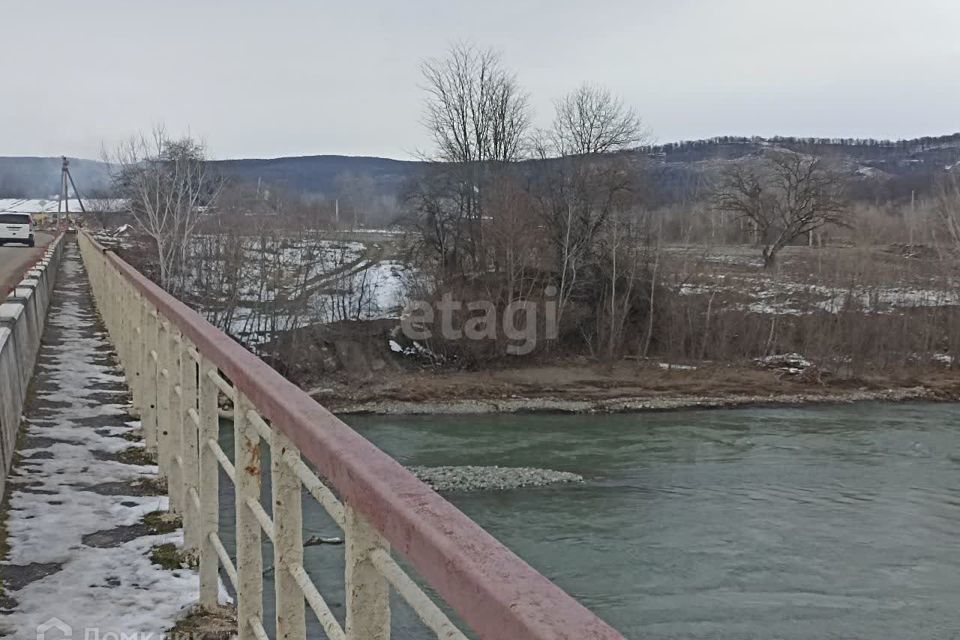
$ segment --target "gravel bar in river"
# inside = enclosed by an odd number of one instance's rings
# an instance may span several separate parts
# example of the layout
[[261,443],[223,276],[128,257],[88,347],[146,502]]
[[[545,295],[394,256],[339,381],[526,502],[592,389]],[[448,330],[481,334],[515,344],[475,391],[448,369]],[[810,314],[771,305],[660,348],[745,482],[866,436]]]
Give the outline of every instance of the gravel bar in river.
[[494,466],[444,466],[432,467],[417,466],[409,468],[417,477],[438,492],[463,491],[502,490],[562,483],[583,482],[583,477],[574,473],[528,467],[513,468]]

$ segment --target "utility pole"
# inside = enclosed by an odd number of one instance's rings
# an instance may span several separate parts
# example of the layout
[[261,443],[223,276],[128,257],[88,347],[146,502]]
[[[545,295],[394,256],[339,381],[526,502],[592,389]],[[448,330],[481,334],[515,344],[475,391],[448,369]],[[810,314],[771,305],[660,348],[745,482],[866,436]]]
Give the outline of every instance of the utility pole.
[[58,203],[58,207],[56,223],[59,227],[61,214],[69,215],[69,187],[72,187],[82,212],[86,213],[82,200],[69,168],[69,161],[66,156],[62,156],[61,185]]
[[62,157],[62,164],[60,186],[60,192],[58,198],[58,206],[56,224],[58,228],[61,220],[61,215],[69,212],[67,173],[68,173],[69,162],[66,157]]

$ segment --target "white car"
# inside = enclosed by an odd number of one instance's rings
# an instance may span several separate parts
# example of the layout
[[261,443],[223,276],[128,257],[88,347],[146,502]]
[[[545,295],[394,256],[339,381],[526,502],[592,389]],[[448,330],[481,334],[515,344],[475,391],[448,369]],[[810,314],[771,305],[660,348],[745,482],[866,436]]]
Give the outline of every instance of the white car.
[[34,247],[35,243],[33,220],[29,214],[13,213],[6,213],[0,212],[0,246],[6,243],[14,242],[25,244],[30,247]]

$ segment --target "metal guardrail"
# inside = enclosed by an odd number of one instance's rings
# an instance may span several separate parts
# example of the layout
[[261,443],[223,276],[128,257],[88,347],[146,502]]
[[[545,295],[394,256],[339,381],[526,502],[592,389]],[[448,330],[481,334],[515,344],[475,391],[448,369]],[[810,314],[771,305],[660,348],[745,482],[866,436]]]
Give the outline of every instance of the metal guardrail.
[[[446,500],[264,363],[82,231],[78,237],[97,305],[117,349],[139,411],[148,448],[157,452],[161,475],[167,477],[171,509],[184,518],[185,546],[200,553],[200,604],[217,604],[220,567],[236,590],[240,640],[267,639],[263,624],[262,535],[272,541],[275,584],[277,639],[305,639],[305,603],[310,606],[329,639],[378,640],[390,638],[390,588],[396,591],[439,638],[452,640],[466,637],[391,556],[391,551],[400,554],[481,639],[614,640],[623,636],[524,562]],[[303,565],[301,486],[320,503],[343,530],[345,541],[345,624],[342,628]],[[219,468],[235,485],[236,561],[229,556],[218,535]],[[218,444],[220,392],[233,400],[235,451],[233,463]],[[261,447],[265,442],[271,449],[272,519],[261,503]],[[317,477],[304,458],[324,477]]]
[[63,238],[62,234],[50,243],[34,264],[27,269],[23,278],[8,293],[0,290],[0,327],[0,496],[4,495],[6,478],[11,466],[24,403],[39,349],[48,306],[55,282],[61,254]]

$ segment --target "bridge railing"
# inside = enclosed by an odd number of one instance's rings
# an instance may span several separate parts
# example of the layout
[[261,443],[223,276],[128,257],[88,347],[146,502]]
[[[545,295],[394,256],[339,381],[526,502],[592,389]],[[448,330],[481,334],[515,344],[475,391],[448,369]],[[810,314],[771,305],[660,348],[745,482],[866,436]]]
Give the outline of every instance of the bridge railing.
[[25,270],[22,279],[8,292],[5,287],[0,287],[0,496],[4,495],[6,478],[11,466],[30,378],[37,358],[49,303],[55,282],[61,251],[63,235],[60,235],[47,246],[34,263]]
[[[78,238],[97,304],[120,357],[141,416],[147,447],[156,451],[161,474],[167,478],[171,509],[183,516],[185,545],[200,552],[200,604],[217,604],[220,568],[236,590],[240,640],[267,639],[263,623],[262,535],[272,541],[276,608],[276,638],[305,639],[305,603],[310,606],[329,639],[377,640],[390,638],[390,589],[395,590],[438,637],[452,640],[466,637],[394,559],[394,553],[405,559],[480,639],[549,640],[621,639],[621,635],[520,559],[443,498],[259,359],[83,232]],[[341,626],[303,565],[301,487],[318,501],[345,533],[345,626]],[[235,484],[236,560],[230,557],[218,535],[219,469]],[[233,401],[234,457],[232,462],[218,444],[220,394]],[[260,501],[263,472],[272,474],[272,518]],[[261,468],[261,445],[270,446],[270,469]]]

